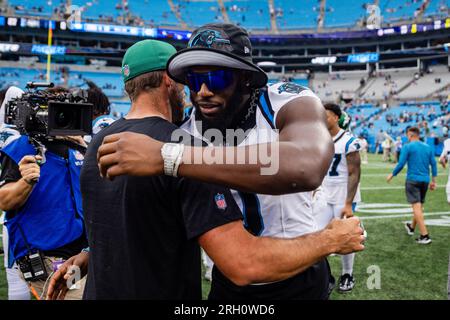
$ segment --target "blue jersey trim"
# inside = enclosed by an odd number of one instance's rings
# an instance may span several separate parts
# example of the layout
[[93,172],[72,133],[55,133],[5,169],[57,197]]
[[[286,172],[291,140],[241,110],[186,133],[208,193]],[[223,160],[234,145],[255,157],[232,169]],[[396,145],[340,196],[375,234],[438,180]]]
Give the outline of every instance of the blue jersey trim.
[[260,96],[260,102],[261,108],[263,115],[271,126],[273,128],[275,128],[274,117],[274,112],[268,102],[268,97],[266,97],[266,93],[265,93]]
[[350,144],[356,139],[353,137],[346,143],[345,150],[345,154],[347,154]]

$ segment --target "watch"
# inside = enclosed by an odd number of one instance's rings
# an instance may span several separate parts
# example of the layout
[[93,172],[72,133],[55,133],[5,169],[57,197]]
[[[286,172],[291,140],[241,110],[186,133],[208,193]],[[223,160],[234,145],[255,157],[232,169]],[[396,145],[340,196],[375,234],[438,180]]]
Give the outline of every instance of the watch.
[[164,174],[170,176],[177,177],[178,168],[181,163],[184,149],[184,145],[176,143],[164,143],[161,149],[161,153],[164,163]]

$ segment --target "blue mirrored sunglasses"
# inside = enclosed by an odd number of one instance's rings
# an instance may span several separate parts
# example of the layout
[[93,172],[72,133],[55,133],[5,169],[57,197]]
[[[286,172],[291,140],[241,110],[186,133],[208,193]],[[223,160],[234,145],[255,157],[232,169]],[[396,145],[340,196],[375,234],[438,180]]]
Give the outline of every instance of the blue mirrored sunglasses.
[[233,82],[234,76],[234,72],[231,70],[214,70],[216,71],[204,72],[200,73],[189,71],[186,78],[187,85],[189,89],[195,92],[199,92],[201,88],[202,84],[206,84],[209,90],[216,91],[223,90],[230,86]]

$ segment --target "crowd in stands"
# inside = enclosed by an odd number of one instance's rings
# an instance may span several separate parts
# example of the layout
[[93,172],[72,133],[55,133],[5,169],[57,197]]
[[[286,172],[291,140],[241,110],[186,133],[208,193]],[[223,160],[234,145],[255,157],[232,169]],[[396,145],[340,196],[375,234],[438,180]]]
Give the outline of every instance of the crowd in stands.
[[[319,26],[351,28],[357,26],[362,27],[368,15],[367,9],[368,1],[353,1],[346,3],[339,1],[328,1],[323,5],[322,0],[304,0],[303,6],[298,6],[298,2],[290,0],[278,0],[271,3],[267,1],[242,1],[224,1],[224,6],[232,22],[248,28],[268,29],[270,25],[269,20],[274,18],[280,28],[315,28]],[[218,1],[206,1],[176,0],[171,2],[171,8],[166,1],[159,9],[154,6],[162,4],[148,0],[139,1],[127,0],[104,1],[100,0],[90,0],[86,2],[78,1],[72,1],[73,5],[80,7],[83,20],[113,24],[130,25],[145,27],[154,27],[160,25],[168,25],[179,24],[184,20],[190,27],[194,27],[201,23],[196,15],[207,16],[211,22],[224,22],[224,16]],[[421,13],[425,13],[425,17],[440,15],[445,16],[450,11],[444,0],[381,0],[378,4],[384,22],[388,24],[400,20],[410,20],[417,17]],[[15,0],[9,2],[9,6],[18,14],[41,15],[48,15],[57,18],[64,18],[67,14],[66,1],[62,0],[34,1],[23,1]],[[1,10],[6,11],[7,7],[3,6]],[[181,17],[181,21],[175,17]]]

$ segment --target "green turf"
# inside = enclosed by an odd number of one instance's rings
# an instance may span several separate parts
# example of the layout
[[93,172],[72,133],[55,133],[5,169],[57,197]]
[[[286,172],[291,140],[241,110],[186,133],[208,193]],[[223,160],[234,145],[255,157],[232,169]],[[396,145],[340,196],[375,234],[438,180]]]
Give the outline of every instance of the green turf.
[[[450,244],[450,227],[430,226],[429,230],[433,243],[427,246],[415,244],[414,240],[417,235],[413,237],[407,235],[402,223],[410,219],[409,217],[364,220],[364,225],[368,233],[365,251],[356,255],[354,275],[356,280],[355,288],[352,293],[340,294],[334,291],[331,298],[335,300],[346,299],[352,300],[359,299],[373,300],[378,299],[447,299],[447,279]],[[407,204],[403,189],[375,189],[390,187],[403,187],[406,175],[406,169],[388,185],[385,177],[391,172],[395,165],[391,163],[382,163],[381,156],[369,155],[369,165],[363,165],[361,184],[362,189],[362,199],[364,203],[392,203]],[[447,171],[440,167],[437,182],[440,187],[436,191],[428,192],[425,213],[440,212],[449,212],[446,216],[450,217],[450,207],[446,202],[445,185],[447,181]],[[377,266],[380,271],[380,289],[368,289],[367,282],[372,273],[367,273],[370,266]],[[338,255],[329,258],[332,271],[337,280],[341,271],[341,259]],[[371,216],[390,215],[388,213],[357,213],[363,217]],[[206,297],[209,287],[209,282],[203,280],[204,297]],[[428,218],[440,218],[439,214]]]
[[[363,220],[368,233],[365,251],[357,254],[355,262],[355,270],[356,286],[353,292],[345,294],[333,293],[331,299],[447,299],[447,275],[450,246],[450,227],[436,226],[430,226],[429,231],[434,243],[427,246],[421,246],[414,243],[414,237],[407,236],[402,223],[410,218],[408,217]],[[363,165],[362,186],[362,199],[364,203],[393,203],[406,204],[404,189],[380,189],[388,187],[404,187],[405,174],[401,174],[389,184],[385,183],[385,178],[395,165],[381,162],[381,156],[370,155],[368,165]],[[445,187],[448,172],[439,167],[438,185],[440,186],[436,191],[428,193],[425,208],[425,213],[442,212],[449,212],[442,215],[450,217],[450,207],[446,202]],[[380,289],[368,289],[367,281],[371,275],[367,273],[367,269],[372,266],[377,266],[380,271]],[[340,273],[341,267],[340,257],[336,256],[329,258],[333,273],[337,279]],[[0,299],[6,299],[6,284],[4,270],[0,266]],[[358,213],[363,217],[389,215],[389,213]],[[205,299],[209,290],[209,282],[203,280],[203,291]],[[440,218],[441,215],[426,217],[428,219]]]

